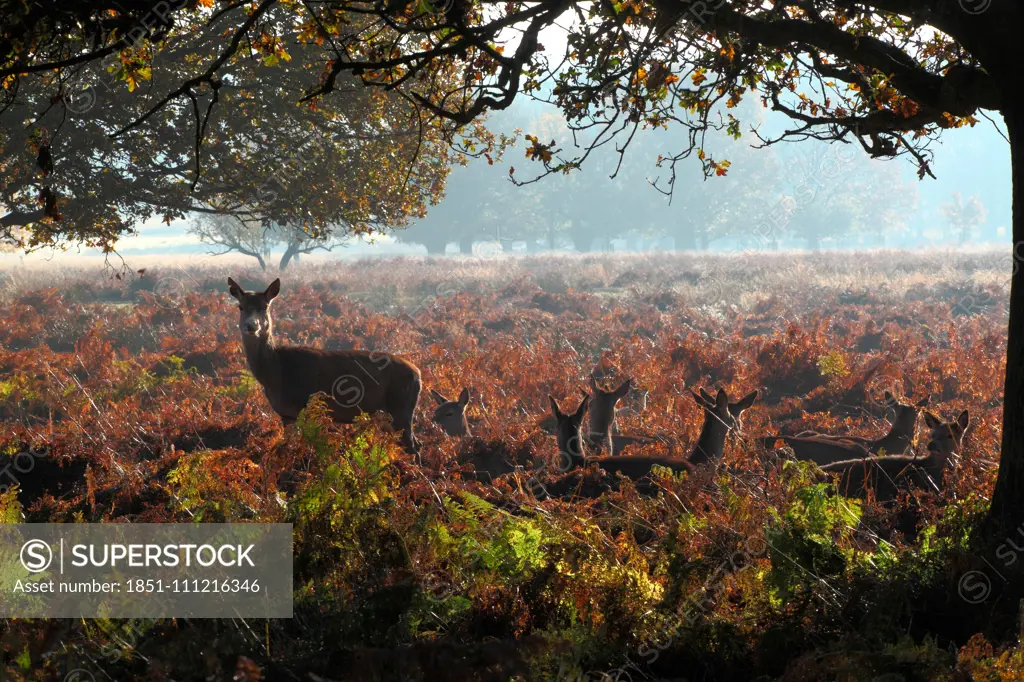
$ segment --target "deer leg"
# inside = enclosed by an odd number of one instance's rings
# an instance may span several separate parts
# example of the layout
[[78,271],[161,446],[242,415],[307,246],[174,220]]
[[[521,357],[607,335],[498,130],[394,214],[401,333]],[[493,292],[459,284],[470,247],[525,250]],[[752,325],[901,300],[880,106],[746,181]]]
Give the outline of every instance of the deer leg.
[[420,444],[413,434],[413,421],[421,387],[420,381],[416,378],[399,398],[398,403],[392,413],[393,419],[393,427],[402,432],[401,442],[408,453],[412,454],[418,454]]
[[403,447],[411,454],[418,454],[419,448],[419,442],[413,434],[411,421],[405,425],[399,424],[395,425],[396,430],[401,430],[402,435],[401,440]]

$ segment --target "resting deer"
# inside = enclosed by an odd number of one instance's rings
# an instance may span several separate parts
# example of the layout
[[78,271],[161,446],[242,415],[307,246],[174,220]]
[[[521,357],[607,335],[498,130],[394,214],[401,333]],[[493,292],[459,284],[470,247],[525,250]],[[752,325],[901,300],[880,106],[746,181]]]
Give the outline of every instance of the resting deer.
[[358,350],[330,351],[307,347],[278,345],[274,339],[270,305],[280,292],[280,279],[275,279],[264,292],[246,292],[229,276],[229,292],[239,303],[239,328],[250,371],[261,385],[272,408],[281,418],[285,426],[293,424],[313,393],[324,392],[333,398],[328,402],[333,420],[340,423],[352,423],[358,414],[382,411],[392,416],[392,427],[402,433],[402,443],[409,452],[416,452],[418,444],[413,434],[413,418],[421,387],[420,370],[406,359],[390,354]]
[[823,434],[812,431],[806,431],[796,434],[797,438],[805,437],[822,438],[857,443],[866,447],[870,453],[875,454],[881,453],[895,455],[904,453],[911,443],[916,430],[917,417],[920,410],[927,406],[930,401],[930,396],[926,396],[914,404],[904,403],[887,391],[884,395],[886,406],[892,409],[895,414],[890,430],[884,437],[873,439],[855,436],[839,436]]
[[874,488],[876,500],[889,501],[895,499],[901,489],[913,487],[929,490],[941,490],[943,486],[943,474],[962,446],[964,436],[970,425],[969,413],[965,409],[953,422],[945,422],[929,412],[925,412],[925,422],[930,431],[926,456],[897,455],[863,458],[832,463],[821,467],[823,471],[840,475],[839,491],[846,496],[864,496],[868,488]]
[[705,410],[705,418],[697,443],[688,460],[695,465],[720,461],[723,455],[726,436],[733,430],[740,430],[740,419],[742,412],[749,408],[759,396],[759,391],[754,390],[736,402],[730,402],[725,390],[721,388],[714,398],[701,387],[700,394],[690,391],[695,400]]
[[581,432],[582,422],[592,397],[585,393],[582,401],[575,412],[571,414],[563,413],[554,397],[548,396],[557,423],[556,436],[560,455],[568,460],[569,468],[596,463],[600,469],[611,474],[620,473],[634,480],[647,476],[654,465],[664,466],[676,472],[693,470],[695,465],[719,461],[723,455],[725,438],[730,430],[737,427],[740,413],[752,404],[759,394],[755,390],[736,403],[730,403],[727,395],[723,388],[715,399],[702,390],[702,396],[690,391],[694,398],[705,410],[705,421],[698,441],[688,460],[657,456],[613,457],[588,457],[586,453],[587,446]]
[[601,469],[612,475],[619,472],[634,480],[641,478],[649,474],[652,467],[656,464],[670,468],[676,472],[693,470],[693,466],[686,460],[664,457],[616,457],[612,456],[594,457],[587,457],[587,440],[583,437],[581,429],[583,420],[591,401],[591,395],[583,392],[583,400],[573,414],[564,414],[553,396],[548,396],[556,422],[556,437],[560,458],[560,467],[568,470],[594,463]]
[[633,392],[631,384],[632,380],[628,379],[612,391],[605,391],[598,385],[596,377],[592,373],[589,378],[592,398],[589,409],[589,431],[587,437],[588,445],[600,452],[618,456],[627,445],[650,443],[656,441],[653,437],[624,435],[617,433],[616,414],[616,406],[619,400]]
[[[622,412],[634,415],[638,415],[647,409],[650,394],[647,389],[639,388],[631,385],[631,389],[625,398],[625,405],[616,409],[617,414]],[[613,421],[612,426],[613,433],[619,433],[618,421]]]
[[821,466],[835,462],[857,459],[883,451],[887,454],[903,454],[913,438],[918,410],[928,404],[930,397],[925,397],[915,405],[901,403],[886,391],[886,398],[895,404],[896,417],[888,434],[878,439],[870,439],[858,437],[848,437],[826,436],[809,430],[795,436],[770,436],[759,439],[766,448],[772,448],[774,443],[781,440],[792,449],[796,459],[813,461]]
[[434,423],[439,425],[449,436],[471,436],[470,430],[465,411],[469,401],[470,395],[467,388],[463,388],[457,400],[451,401],[435,390],[429,391],[437,404],[433,419]]

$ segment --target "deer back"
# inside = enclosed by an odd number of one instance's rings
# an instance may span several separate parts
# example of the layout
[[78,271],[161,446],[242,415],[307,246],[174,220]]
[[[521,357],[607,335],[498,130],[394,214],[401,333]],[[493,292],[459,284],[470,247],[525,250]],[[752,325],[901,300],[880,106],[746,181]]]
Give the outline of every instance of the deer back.
[[796,459],[812,461],[819,465],[826,465],[838,462],[843,462],[869,456],[870,452],[866,446],[861,443],[817,436],[796,437],[792,436],[770,436],[759,439],[766,448],[772,448],[777,441],[782,441],[791,448]]
[[323,392],[331,398],[328,402],[334,418],[343,421],[352,421],[358,414],[378,411],[391,412],[399,398],[404,399],[414,390],[418,393],[420,372],[411,362],[393,355],[359,350],[329,351],[311,348],[283,346],[275,350],[280,379],[278,385],[265,384],[265,389],[272,404],[279,403],[288,411],[297,413],[314,393]]

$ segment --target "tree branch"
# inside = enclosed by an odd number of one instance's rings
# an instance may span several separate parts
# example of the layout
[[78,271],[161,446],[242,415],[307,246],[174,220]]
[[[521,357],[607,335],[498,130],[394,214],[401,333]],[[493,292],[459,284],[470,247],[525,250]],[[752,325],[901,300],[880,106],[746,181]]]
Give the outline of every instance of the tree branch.
[[891,84],[905,95],[926,106],[958,116],[972,115],[979,109],[1001,110],[1005,105],[996,81],[982,69],[963,65],[954,72],[952,68],[946,77],[930,73],[921,67],[901,49],[872,36],[857,36],[829,23],[813,23],[805,20],[791,19],[768,21],[752,18],[723,7],[712,13],[710,21],[712,27],[736,34],[741,40],[753,42],[766,47],[785,48],[798,44],[816,48],[846,60],[858,63],[891,76]]

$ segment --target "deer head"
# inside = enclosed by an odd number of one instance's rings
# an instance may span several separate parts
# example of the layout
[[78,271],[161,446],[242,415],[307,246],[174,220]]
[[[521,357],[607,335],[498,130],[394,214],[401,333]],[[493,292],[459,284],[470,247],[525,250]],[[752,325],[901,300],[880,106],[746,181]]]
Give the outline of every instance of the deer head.
[[930,394],[913,404],[903,402],[888,391],[884,391],[884,403],[887,410],[891,410],[894,414],[893,423],[909,426],[911,430],[916,422],[917,415],[919,410],[927,406],[930,401]]
[[[598,384],[595,377],[592,373],[589,378],[592,398],[592,402],[589,412],[589,433],[592,439],[603,441],[609,440],[615,418],[615,407],[617,402],[631,391],[631,379],[628,379],[612,391],[605,391]],[[611,446],[606,444],[610,455]]]
[[228,277],[229,293],[239,302],[239,328],[244,339],[248,338],[267,339],[272,333],[272,322],[269,308],[272,301],[278,296],[280,289],[280,279],[275,279],[264,292],[245,292],[232,278]]
[[741,418],[742,412],[749,408],[759,396],[759,390],[754,390],[735,402],[730,402],[728,395],[724,389],[720,389],[715,397],[711,396],[704,388],[699,388],[699,394],[690,389],[691,394],[696,402],[714,417],[716,421],[727,430],[742,434],[742,425]]
[[924,415],[926,425],[930,430],[927,448],[930,456],[943,466],[953,457],[959,455],[963,440],[971,424],[968,410],[964,410],[953,422],[945,422],[931,413],[926,411]]
[[435,390],[429,391],[437,404],[432,420],[439,425],[449,436],[467,436],[471,435],[465,412],[470,398],[470,394],[468,388],[463,388],[457,400],[451,401]]
[[581,426],[591,400],[591,395],[582,392],[583,400],[573,414],[566,414],[561,411],[557,402],[551,395],[549,398],[553,413],[556,419],[556,437],[560,456],[568,459],[570,466],[575,466],[583,461],[585,454],[584,443],[581,432]]
[[690,392],[694,399],[705,411],[705,418],[700,435],[689,460],[693,465],[719,461],[723,456],[726,437],[731,430],[741,434],[741,423],[740,418],[743,411],[750,407],[760,394],[756,389],[736,402],[731,402],[724,388],[719,390],[717,396],[713,397],[701,387],[699,395],[691,389]]
[[640,388],[633,387],[629,394],[628,403],[628,409],[632,412],[638,414],[646,409],[650,395],[649,390]]

